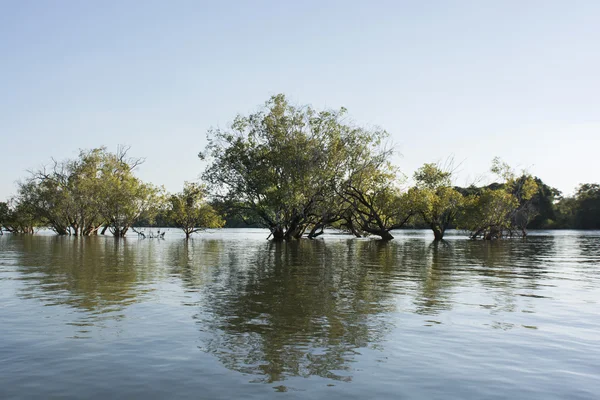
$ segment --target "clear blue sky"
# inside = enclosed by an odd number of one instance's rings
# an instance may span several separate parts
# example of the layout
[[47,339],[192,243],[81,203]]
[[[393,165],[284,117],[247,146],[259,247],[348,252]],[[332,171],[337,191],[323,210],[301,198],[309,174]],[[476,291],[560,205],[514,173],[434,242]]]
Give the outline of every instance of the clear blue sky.
[[295,102],[320,108],[346,106],[356,123],[387,128],[402,155],[398,165],[409,175],[424,162],[440,161],[453,154],[462,163],[457,183],[466,184],[488,170],[492,158],[499,155],[512,165],[525,168],[567,194],[580,182],[600,182],[600,1],[274,1],[90,1],[0,0],[0,201],[15,192],[14,182],[31,169],[54,158],[74,157],[80,148],[131,144],[133,155],[147,157],[138,174],[144,179],[177,191],[185,181],[197,178],[203,167],[196,155],[204,146],[207,127],[227,125],[237,113],[251,113],[271,95],[284,92]]

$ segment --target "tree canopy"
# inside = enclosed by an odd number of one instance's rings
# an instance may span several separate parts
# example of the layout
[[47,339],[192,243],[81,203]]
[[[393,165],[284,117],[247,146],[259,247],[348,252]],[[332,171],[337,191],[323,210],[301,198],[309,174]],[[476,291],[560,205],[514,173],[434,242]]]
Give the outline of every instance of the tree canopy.
[[492,163],[491,171],[504,181],[499,184],[493,185],[475,190],[465,198],[465,204],[460,222],[461,227],[468,231],[471,238],[481,237],[485,239],[495,239],[507,236],[520,235],[524,237],[527,233],[526,226],[536,214],[536,209],[532,205],[532,199],[538,191],[538,186],[534,178],[525,172],[517,175],[508,164],[504,163],[501,159],[495,158]]
[[425,164],[414,173],[414,179],[417,185],[409,190],[409,194],[415,210],[429,227],[433,231],[435,240],[442,240],[446,231],[451,224],[454,223],[464,203],[462,194],[453,187],[451,179],[452,173],[444,170],[436,164],[432,163]]
[[210,162],[203,176],[216,198],[235,206],[238,215],[251,217],[270,230],[274,240],[287,240],[301,237],[310,227],[323,226],[340,220],[347,206],[339,196],[357,164],[365,162],[386,135],[385,131],[360,128],[345,122],[346,109],[318,111],[309,106],[292,106],[283,95],[272,96],[262,109],[248,116],[238,116],[228,129],[214,129],[209,132],[207,148],[199,155]]
[[134,176],[133,171],[144,160],[127,157],[128,148],[122,147],[114,154],[103,148],[80,151],[78,158],[59,161],[53,160],[51,165],[30,172],[29,176],[19,184],[18,193],[15,199],[15,212],[19,215],[25,215],[25,208],[37,224],[47,226],[60,235],[72,234],[78,236],[96,235],[102,226],[109,229],[114,236],[124,236],[133,223],[139,218],[151,216],[161,204],[161,189],[145,183]]
[[224,220],[220,217],[212,206],[206,202],[206,191],[205,187],[196,183],[185,182],[182,192],[174,194],[169,197],[170,206],[169,215],[170,220],[185,233],[187,240],[192,234],[208,228],[219,228],[223,226]]
[[129,147],[120,147],[113,153],[102,147],[80,151],[77,157],[60,161],[53,159],[49,165],[31,171],[18,185],[17,195],[0,204],[0,232],[32,234],[40,227],[50,228],[60,235],[89,236],[108,231],[116,237],[125,237],[133,226],[157,223],[181,228],[188,239],[192,233],[208,228],[245,224],[268,228],[273,240],[315,239],[328,227],[346,231],[358,237],[373,235],[385,240],[393,239],[393,231],[406,226],[431,228],[435,240],[442,240],[448,228],[462,229],[470,238],[496,239],[513,236],[525,236],[529,227],[537,229],[552,228],[600,229],[600,185],[596,183],[581,184],[573,197],[563,197],[560,192],[525,171],[517,172],[499,158],[493,159],[491,170],[497,181],[486,186],[454,187],[451,169],[435,163],[425,163],[413,174],[414,184],[409,188],[405,176],[394,162],[394,149],[387,143],[388,133],[379,127],[359,127],[350,120],[345,108],[318,110],[310,106],[297,106],[290,103],[282,93],[270,98],[260,109],[248,115],[238,115],[228,127],[209,129],[207,146],[198,154],[207,164],[200,183],[184,183],[182,192],[169,194],[161,187],[142,181],[135,172],[144,159],[129,157]]

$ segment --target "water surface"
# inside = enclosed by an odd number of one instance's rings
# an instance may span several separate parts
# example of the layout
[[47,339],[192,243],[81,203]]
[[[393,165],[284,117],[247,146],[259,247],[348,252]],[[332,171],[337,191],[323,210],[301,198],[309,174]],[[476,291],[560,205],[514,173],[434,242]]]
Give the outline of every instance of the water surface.
[[330,234],[319,240],[277,244],[266,241],[264,230],[227,230],[200,234],[187,244],[179,233],[169,229],[164,240],[102,237],[89,238],[3,235],[0,239],[0,398],[143,398],[256,398],[459,399],[598,399],[600,390],[600,232],[537,232],[527,239],[492,242],[470,241],[456,233],[437,245],[428,231],[401,231],[391,244]]

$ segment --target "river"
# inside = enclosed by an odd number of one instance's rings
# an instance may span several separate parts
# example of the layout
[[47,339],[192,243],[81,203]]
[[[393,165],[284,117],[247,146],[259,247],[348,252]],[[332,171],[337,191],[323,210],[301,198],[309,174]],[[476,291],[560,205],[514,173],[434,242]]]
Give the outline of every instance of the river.
[[471,241],[453,231],[444,242],[434,244],[430,231],[399,231],[390,243],[330,233],[317,240],[288,243],[267,242],[265,230],[229,229],[203,233],[186,243],[181,233],[170,229],[163,239],[139,239],[134,234],[122,240],[99,236],[87,238],[59,237],[44,233],[32,236],[0,235],[0,399],[71,398],[102,399],[112,398],[135,399],[169,398],[222,399],[304,398],[353,399],[599,399],[600,391],[600,231],[535,231],[525,240]]

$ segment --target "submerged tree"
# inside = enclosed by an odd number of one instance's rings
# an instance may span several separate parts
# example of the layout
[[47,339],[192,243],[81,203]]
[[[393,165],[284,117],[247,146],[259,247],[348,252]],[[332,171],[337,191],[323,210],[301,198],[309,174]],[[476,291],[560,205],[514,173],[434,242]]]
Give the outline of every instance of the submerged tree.
[[430,163],[431,164],[425,164],[413,174],[417,185],[408,192],[410,196],[416,212],[420,215],[423,220],[433,231],[435,240],[442,240],[446,230],[455,220],[463,203],[463,195],[452,187],[451,177],[452,173],[441,169],[438,165]]
[[554,206],[554,210],[556,219],[555,223],[552,227],[560,228],[581,229],[600,229],[600,184],[594,183],[579,184],[574,196],[562,197],[558,200]]
[[81,151],[78,159],[59,162],[54,159],[52,164],[30,172],[28,179],[19,184],[18,202],[29,204],[38,216],[52,229],[59,234],[89,235],[95,233],[102,223],[102,219],[96,206],[97,200],[100,195],[98,183],[97,169],[103,158],[103,149],[95,149],[88,151]]
[[206,190],[203,186],[193,183],[186,182],[182,192],[170,196],[169,201],[170,205],[169,216],[175,225],[184,231],[187,240],[193,233],[198,232],[207,228],[219,228],[223,226],[224,222],[222,218],[218,215],[211,205],[206,202]]
[[28,234],[33,234],[37,228],[42,227],[42,221],[37,216],[31,205],[25,202],[21,202],[17,199],[13,199],[8,202],[0,202],[0,234],[2,234],[2,230],[13,233]]
[[345,206],[338,196],[340,186],[348,178],[351,155],[356,148],[379,140],[386,132],[376,130],[371,131],[353,126],[344,122],[345,109],[334,111],[316,111],[310,107],[297,107],[290,105],[282,94],[271,98],[263,109],[249,116],[238,116],[229,129],[214,129],[209,131],[208,146],[199,156],[211,161],[202,176],[218,201],[235,206],[238,215],[257,221],[263,226],[269,229],[274,240],[298,239],[308,230],[315,236],[326,226],[341,219]]
[[116,237],[123,237],[137,220],[144,219],[152,221],[164,204],[163,189],[143,182],[133,174],[133,170],[142,163],[143,159],[127,157],[128,148],[120,148],[117,153],[109,154],[99,173],[101,177],[102,198],[99,206],[99,210],[110,232]]
[[539,189],[535,180],[531,175],[524,172],[520,175],[516,175],[510,167],[499,159],[494,158],[491,170],[505,181],[500,184],[494,184],[475,191],[475,194],[468,196],[465,200],[465,207],[462,214],[461,226],[469,231],[469,236],[474,239],[480,237],[487,240],[516,235],[525,236],[527,232],[526,228],[531,219],[536,215],[536,211],[532,204],[532,199]]
[[33,217],[60,235],[71,234],[79,236],[95,235],[103,225],[116,236],[123,236],[131,224],[139,218],[151,215],[160,203],[160,189],[144,183],[134,176],[132,172],[143,160],[127,157],[128,148],[122,147],[114,154],[102,148],[81,151],[78,158],[61,161],[53,160],[51,165],[30,172],[30,176],[19,184],[19,190],[15,202],[20,209],[26,208]]
[[389,232],[405,225],[414,213],[413,206],[408,195],[400,190],[399,172],[388,162],[389,152],[383,151],[376,153],[368,148],[368,156],[364,157],[364,161],[357,165],[352,169],[349,177],[342,186],[340,195],[351,207],[344,216],[344,221],[347,227],[355,234],[359,232],[379,236],[384,240],[391,240],[394,236]]
[[500,238],[512,232],[511,215],[518,206],[517,199],[504,189],[498,189],[482,188],[478,194],[465,198],[465,205],[460,225],[459,226],[469,231],[469,236],[473,239],[480,237],[487,240]]

